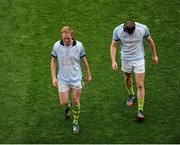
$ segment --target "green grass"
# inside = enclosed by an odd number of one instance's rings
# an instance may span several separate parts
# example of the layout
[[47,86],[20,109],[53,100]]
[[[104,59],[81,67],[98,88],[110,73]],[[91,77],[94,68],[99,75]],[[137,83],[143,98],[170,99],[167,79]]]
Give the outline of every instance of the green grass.
[[[68,0],[0,0],[0,59],[0,143],[54,143],[58,144],[75,143],[95,143],[109,143],[113,144],[132,143],[180,143],[180,109],[179,105],[180,101],[180,72],[179,68],[180,62],[180,56],[178,50],[180,46],[178,37],[179,31],[180,1],[158,0],[148,1],[150,0],[132,0],[128,2],[124,0],[99,0],[95,1],[91,0],[76,0],[78,1]],[[156,44],[159,58],[159,64],[154,66],[151,59],[151,53],[147,45],[145,50],[146,54],[146,78],[145,82],[146,92],[145,108],[146,122],[139,124],[135,120],[137,105],[129,108],[125,104],[127,94],[124,85],[122,72],[112,72],[109,51],[112,35],[112,31],[114,27],[128,19],[134,19],[149,26],[153,38]],[[75,31],[75,38],[83,43],[86,51],[92,74],[93,80],[91,84],[85,85],[81,97],[81,102],[82,108],[80,122],[81,131],[79,135],[73,135],[71,130],[72,124],[72,120],[64,121],[62,110],[60,109],[57,91],[51,84],[50,66],[51,52],[53,44],[59,39],[59,29],[66,24],[72,26]]]

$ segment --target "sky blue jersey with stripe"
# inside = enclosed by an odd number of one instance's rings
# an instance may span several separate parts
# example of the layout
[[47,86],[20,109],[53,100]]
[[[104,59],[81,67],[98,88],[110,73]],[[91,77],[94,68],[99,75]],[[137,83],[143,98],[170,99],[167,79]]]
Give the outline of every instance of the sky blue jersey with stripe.
[[63,41],[61,40],[59,41],[58,41],[54,44],[53,49],[51,53],[52,57],[53,57],[57,58],[58,62],[58,69],[57,78],[59,82],[67,84],[75,83],[81,80],[82,80],[82,73],[80,65],[80,59],[85,56],[85,51],[83,46],[82,43],[76,40],[73,40],[73,45],[68,47],[64,45]]
[[137,60],[144,59],[144,53],[143,38],[147,38],[150,34],[148,27],[145,25],[135,22],[135,31],[131,34],[126,33],[128,32],[124,32],[123,28],[124,24],[122,24],[116,27],[113,32],[113,36],[112,39],[120,42],[121,52],[121,59],[126,60]]

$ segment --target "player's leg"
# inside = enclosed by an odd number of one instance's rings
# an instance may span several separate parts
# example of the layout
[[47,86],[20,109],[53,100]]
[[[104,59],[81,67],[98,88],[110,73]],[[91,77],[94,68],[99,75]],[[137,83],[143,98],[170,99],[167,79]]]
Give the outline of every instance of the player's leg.
[[135,75],[136,79],[137,93],[138,107],[138,113],[137,115],[138,119],[144,119],[143,111],[144,103],[145,91],[144,84],[144,80],[145,74],[143,73],[136,73]]
[[73,132],[75,133],[79,133],[79,125],[80,109],[80,97],[81,93],[82,85],[81,81],[80,81],[76,83],[71,85],[72,93],[72,104],[73,120]]
[[135,95],[133,87],[133,82],[131,73],[128,73],[124,72],[124,81],[129,95]]
[[135,95],[133,87],[132,75],[131,74],[133,68],[131,63],[129,62],[131,61],[122,60],[122,65],[121,69],[124,73],[124,80],[126,88],[128,93],[128,97],[127,104],[129,106],[133,105],[134,99],[135,99]]
[[68,95],[69,97],[69,89],[68,85],[60,84],[59,83],[58,88],[60,101],[60,105],[61,105],[64,111],[64,115],[65,119],[69,119],[71,111],[70,113],[70,107],[71,107],[69,99]]
[[78,89],[72,88],[72,105],[73,119],[73,132],[75,133],[79,133],[79,124],[80,110],[80,101],[81,89]]
[[127,105],[129,106],[133,105],[135,99],[135,95],[134,91],[133,86],[132,76],[131,73],[126,73],[125,71],[124,76],[124,80],[128,93],[129,97],[128,95]]
[[137,93],[138,107],[138,111],[137,116],[139,120],[143,120],[144,118],[143,110],[144,106],[145,90],[144,86],[145,70],[145,65],[144,60],[140,60],[139,62],[138,60],[134,69],[136,82],[137,89]]

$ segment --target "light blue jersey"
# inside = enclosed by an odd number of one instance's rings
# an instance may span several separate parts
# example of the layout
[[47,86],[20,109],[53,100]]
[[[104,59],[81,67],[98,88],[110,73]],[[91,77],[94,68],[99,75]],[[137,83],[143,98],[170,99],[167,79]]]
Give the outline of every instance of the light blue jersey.
[[57,58],[58,62],[58,69],[57,78],[60,83],[68,84],[73,83],[75,83],[82,80],[82,73],[80,65],[80,59],[85,56],[85,51],[83,46],[81,42],[73,40],[73,45],[68,47],[64,45],[63,41],[61,40],[62,41],[58,41],[54,44],[53,49],[51,55],[56,58]]
[[137,60],[144,59],[144,53],[143,38],[147,38],[150,34],[149,30],[146,25],[145,25],[135,22],[135,31],[131,34],[126,33],[128,32],[124,32],[123,28],[124,24],[122,24],[116,27],[113,32],[113,37],[112,39],[116,41],[120,41],[121,49],[121,59],[126,60]]

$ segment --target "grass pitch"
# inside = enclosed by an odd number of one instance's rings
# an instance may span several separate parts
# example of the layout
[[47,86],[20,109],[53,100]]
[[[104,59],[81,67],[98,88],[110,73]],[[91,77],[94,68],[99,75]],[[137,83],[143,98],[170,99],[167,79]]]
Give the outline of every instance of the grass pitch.
[[[94,144],[109,143],[113,144],[136,143],[179,143],[180,133],[180,109],[179,105],[180,101],[180,73],[179,69],[180,63],[179,49],[180,45],[178,38],[179,28],[180,1],[158,0],[149,1],[145,0],[140,1],[136,0],[132,0],[128,2],[124,0],[76,0],[78,1],[68,0],[0,0],[0,59],[0,121],[0,143],[24,143],[47,143],[64,144],[73,143]],[[146,77],[145,81],[146,95],[144,108],[146,121],[140,124],[135,121],[137,105],[130,108],[126,107],[126,99],[127,94],[124,85],[122,72],[115,73],[111,69],[111,62],[109,53],[109,49],[112,37],[112,31],[117,25],[129,19],[133,19],[148,26],[156,45],[159,58],[159,64],[154,66],[151,59],[151,53],[146,44],[145,50],[146,56]],[[62,111],[59,105],[59,99],[57,94],[57,90],[53,88],[51,83],[50,66],[51,52],[53,44],[59,39],[59,29],[65,25],[70,25],[75,30],[75,38],[83,43],[86,50],[87,56],[90,66],[93,79],[93,83],[85,85],[81,98],[81,112],[80,123],[81,131],[79,135],[72,134],[72,121],[64,121]]]

